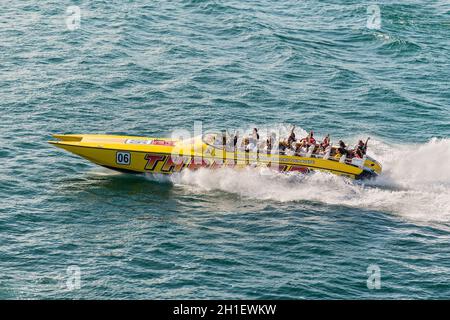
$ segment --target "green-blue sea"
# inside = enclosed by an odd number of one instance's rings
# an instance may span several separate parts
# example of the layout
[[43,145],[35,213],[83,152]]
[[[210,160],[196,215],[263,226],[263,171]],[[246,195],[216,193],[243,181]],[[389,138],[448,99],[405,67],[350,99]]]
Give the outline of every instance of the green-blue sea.
[[[445,299],[450,297],[450,6],[449,0],[423,1],[308,1],[231,0],[125,1],[10,0],[0,4],[0,299]],[[176,129],[191,131],[197,121],[207,130],[246,128],[284,130],[295,124],[298,137],[313,129],[318,139],[329,133],[335,143],[342,138],[349,146],[369,136],[368,154],[382,163],[384,172],[376,180],[356,182],[326,173],[301,174],[263,173],[255,169],[184,172],[171,178],[115,173],[47,144],[55,133],[93,133],[167,137]]]

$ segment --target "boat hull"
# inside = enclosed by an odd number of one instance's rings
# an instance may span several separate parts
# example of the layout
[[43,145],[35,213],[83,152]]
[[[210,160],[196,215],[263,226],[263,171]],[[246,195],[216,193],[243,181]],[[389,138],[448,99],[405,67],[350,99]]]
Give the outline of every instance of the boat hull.
[[232,151],[208,146],[201,140],[192,140],[188,145],[176,140],[122,136],[98,135],[54,135],[59,141],[48,141],[54,145],[84,158],[98,165],[122,172],[137,173],[171,174],[185,170],[195,170],[201,168],[215,169],[225,167],[235,168],[256,167],[264,167],[283,172],[296,172],[307,173],[311,171],[324,171],[354,179],[365,179],[377,176],[376,171],[336,161],[319,158],[282,155],[257,152]]

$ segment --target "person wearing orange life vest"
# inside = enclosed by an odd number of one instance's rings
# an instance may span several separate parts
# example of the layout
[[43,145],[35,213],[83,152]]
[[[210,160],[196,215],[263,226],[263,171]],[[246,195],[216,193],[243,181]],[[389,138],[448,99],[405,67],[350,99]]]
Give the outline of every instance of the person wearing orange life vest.
[[306,138],[306,141],[308,146],[313,145],[317,144],[316,143],[316,141],[314,137],[314,133],[315,132],[311,131],[310,132]]
[[314,137],[314,133],[313,131],[309,131],[311,132],[304,138],[300,140],[301,148],[305,147],[307,151],[308,151],[311,146],[313,146],[315,150],[316,146],[316,141]]

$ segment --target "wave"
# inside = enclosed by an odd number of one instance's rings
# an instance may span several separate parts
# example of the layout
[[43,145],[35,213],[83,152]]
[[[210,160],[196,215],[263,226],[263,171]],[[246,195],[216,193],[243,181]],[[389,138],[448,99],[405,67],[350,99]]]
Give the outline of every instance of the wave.
[[169,178],[172,183],[188,186],[197,192],[222,191],[236,194],[251,199],[279,201],[279,202],[308,201],[318,202],[327,205],[338,205],[392,213],[416,220],[450,222],[450,139],[440,139],[434,138],[426,143],[405,145],[391,144],[375,139],[371,140],[369,154],[382,163],[384,172],[376,179],[362,182],[351,180],[328,173],[318,172],[306,175],[302,175],[295,173],[280,173],[265,169],[250,168],[243,170],[235,170],[228,168],[213,170],[202,169],[197,171],[185,171]]

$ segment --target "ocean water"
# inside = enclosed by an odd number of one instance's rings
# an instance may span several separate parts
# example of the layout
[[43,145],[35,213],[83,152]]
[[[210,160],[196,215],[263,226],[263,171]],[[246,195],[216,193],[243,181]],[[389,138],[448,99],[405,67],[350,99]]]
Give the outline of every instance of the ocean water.
[[[448,1],[377,1],[381,20],[379,28],[373,26],[371,1],[173,1],[67,1],[45,0],[34,2],[14,0],[0,6],[0,162],[0,299],[194,299],[198,298],[249,299],[437,299],[450,298],[450,5]],[[329,132],[334,140],[341,138],[351,144],[370,135],[369,153],[382,163],[384,172],[377,180],[361,183],[326,174],[288,175],[248,170],[241,172],[229,170],[186,172],[170,178],[117,174],[46,144],[54,133],[100,133],[166,137],[175,129],[192,130],[195,121],[201,121],[204,129],[263,128],[284,128],[294,123],[299,133],[313,129],[319,137]],[[79,8],[80,20],[74,18]]]

